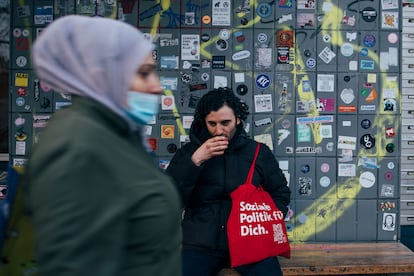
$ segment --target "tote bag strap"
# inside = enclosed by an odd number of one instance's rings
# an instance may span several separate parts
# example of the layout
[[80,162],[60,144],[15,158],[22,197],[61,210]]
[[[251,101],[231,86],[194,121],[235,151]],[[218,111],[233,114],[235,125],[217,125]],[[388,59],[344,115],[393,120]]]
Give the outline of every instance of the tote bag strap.
[[256,161],[260,148],[260,143],[258,143],[256,148],[254,158],[251,165],[246,181],[246,183],[248,183],[252,184],[252,182],[255,166]]

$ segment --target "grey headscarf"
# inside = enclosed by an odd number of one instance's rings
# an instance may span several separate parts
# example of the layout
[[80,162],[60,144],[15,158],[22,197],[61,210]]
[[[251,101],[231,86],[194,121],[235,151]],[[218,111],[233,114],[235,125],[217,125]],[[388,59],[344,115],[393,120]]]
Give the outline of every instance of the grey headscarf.
[[89,97],[101,103],[131,122],[124,113],[123,109],[126,103],[127,93],[129,86],[136,71],[142,64],[145,58],[151,53],[153,46],[144,36],[141,32],[131,25],[107,18],[70,15],[58,19],[45,29],[34,43],[32,53],[34,68],[41,79],[51,86],[55,91]]

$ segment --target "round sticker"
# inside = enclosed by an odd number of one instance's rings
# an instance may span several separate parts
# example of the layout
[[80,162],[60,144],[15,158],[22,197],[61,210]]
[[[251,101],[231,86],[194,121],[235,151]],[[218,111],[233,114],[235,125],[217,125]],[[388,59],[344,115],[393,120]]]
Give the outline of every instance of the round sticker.
[[314,58],[310,58],[306,60],[306,66],[309,68],[314,68],[316,65],[316,60]]
[[16,59],[16,65],[19,67],[23,67],[27,65],[27,58],[23,56],[18,56]]
[[225,39],[223,40],[228,40],[230,37],[230,31],[226,29],[221,29],[223,30],[220,30],[219,34],[220,38]]
[[257,36],[257,40],[261,43],[265,43],[268,39],[268,36],[264,33],[259,33]]
[[248,87],[244,84],[240,84],[242,85],[238,85],[236,89],[237,94],[242,95],[242,96],[247,94],[248,90]]
[[375,36],[371,34],[367,34],[364,38],[363,41],[364,39],[364,45],[370,48],[375,46],[376,42],[376,40]]
[[310,166],[306,164],[304,165],[302,165],[301,168],[301,172],[304,173],[308,173],[310,170]]
[[261,2],[263,3],[259,3],[256,9],[257,14],[261,17],[263,18],[268,17],[270,16],[272,12],[272,8],[270,4]]
[[384,176],[384,178],[388,181],[392,180],[393,176],[392,172],[386,172]]
[[28,37],[30,33],[31,32],[27,29],[23,29],[22,34],[24,37]]
[[388,39],[388,43],[389,42],[392,44],[394,44],[398,42],[398,35],[395,33],[390,33],[387,38]]
[[354,51],[353,45],[350,43],[345,43],[343,44],[342,44],[340,49],[341,53],[343,56],[348,57],[352,56],[352,55]]
[[360,55],[364,57],[368,55],[368,49],[366,48],[361,48]]
[[177,150],[177,145],[173,143],[171,143],[167,145],[167,151],[170,153],[175,153]]
[[360,144],[366,149],[370,149],[374,147],[375,145],[375,138],[370,134],[364,134],[360,139]]
[[16,101],[16,105],[19,106],[23,106],[25,103],[25,101],[23,97],[17,97],[15,101]]
[[326,145],[326,147],[327,151],[328,151],[332,152],[334,149],[334,143],[332,142],[328,142]]
[[360,181],[360,185],[364,188],[370,188],[374,186],[375,184],[376,179],[374,174],[372,172],[366,171],[361,174],[359,179]]
[[386,151],[389,153],[393,153],[395,149],[395,145],[392,143],[390,143],[386,145]]
[[284,119],[281,124],[284,129],[290,128],[291,127],[291,123],[290,120],[286,119]]
[[241,21],[241,25],[247,25],[248,23],[248,19],[246,18],[242,18]]
[[298,219],[299,223],[303,224],[306,223],[307,217],[305,214],[300,214],[302,215],[299,215]]
[[346,104],[349,104],[353,102],[355,98],[354,92],[352,88],[344,88],[341,92],[340,97],[342,101]]
[[206,15],[202,17],[202,22],[205,24],[210,24],[211,20],[211,17],[207,15]]
[[208,34],[202,34],[201,37],[201,41],[206,42],[210,40],[210,35]]
[[16,37],[20,37],[22,34],[22,32],[20,28],[17,28],[13,29],[13,36]]
[[326,176],[322,176],[319,181],[320,186],[325,187],[323,188],[327,188],[330,184],[331,183],[330,178]]
[[228,46],[228,42],[227,41],[223,39],[220,39],[216,41],[216,48],[221,51],[223,51],[227,50]]
[[371,124],[371,121],[367,119],[363,119],[361,122],[361,127],[365,129],[366,129],[370,128]]
[[375,21],[377,16],[377,12],[374,8],[370,7],[367,7],[362,10],[362,16],[363,20],[367,22],[371,22]]
[[310,57],[312,54],[311,50],[307,49],[304,51],[304,56],[306,57]]
[[329,164],[327,163],[322,163],[320,168],[323,173],[325,173],[329,172],[330,168]]
[[25,122],[25,118],[21,117],[17,117],[19,118],[16,118],[14,123],[15,123],[16,126],[20,126],[24,124]]
[[263,89],[267,89],[270,85],[270,77],[265,74],[261,74],[256,77],[256,84],[258,88]]
[[389,170],[390,169],[391,170],[395,168],[395,166],[394,162],[388,162],[387,166]]
[[344,75],[344,80],[345,82],[349,82],[351,79],[352,78],[348,75],[346,75],[345,77]]

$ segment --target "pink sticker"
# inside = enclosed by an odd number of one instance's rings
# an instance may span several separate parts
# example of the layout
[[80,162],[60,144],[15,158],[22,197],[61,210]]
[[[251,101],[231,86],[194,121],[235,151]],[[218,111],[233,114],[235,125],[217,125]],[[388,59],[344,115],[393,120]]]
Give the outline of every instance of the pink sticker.
[[320,167],[320,168],[323,173],[327,173],[330,169],[330,167],[328,163],[322,163]]

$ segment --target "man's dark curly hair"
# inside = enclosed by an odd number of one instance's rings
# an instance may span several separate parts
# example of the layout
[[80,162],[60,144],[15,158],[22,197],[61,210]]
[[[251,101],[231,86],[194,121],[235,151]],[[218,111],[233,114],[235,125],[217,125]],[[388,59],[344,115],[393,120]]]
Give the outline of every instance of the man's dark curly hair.
[[208,114],[213,111],[216,111],[225,105],[226,105],[232,109],[236,117],[240,119],[243,123],[245,121],[249,113],[248,109],[249,109],[248,105],[235,95],[231,88],[225,87],[222,87],[211,90],[200,99],[197,105],[196,110],[194,116],[194,120],[197,125],[201,126],[205,124],[205,119]]

